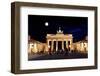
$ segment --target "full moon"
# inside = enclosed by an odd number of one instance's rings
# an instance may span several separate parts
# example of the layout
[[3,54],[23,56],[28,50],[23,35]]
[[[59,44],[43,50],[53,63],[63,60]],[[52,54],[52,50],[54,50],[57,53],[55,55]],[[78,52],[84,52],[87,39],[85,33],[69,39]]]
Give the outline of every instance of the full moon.
[[48,26],[50,24],[47,22],[45,22],[45,26]]

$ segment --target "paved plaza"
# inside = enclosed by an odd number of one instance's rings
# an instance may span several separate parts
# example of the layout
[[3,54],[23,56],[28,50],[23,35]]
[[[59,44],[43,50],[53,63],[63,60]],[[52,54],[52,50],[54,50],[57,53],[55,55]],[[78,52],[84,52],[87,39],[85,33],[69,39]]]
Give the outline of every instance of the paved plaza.
[[88,58],[88,57],[87,53],[81,53],[75,52],[77,53],[70,53],[64,54],[66,53],[61,53],[47,54],[34,54],[28,55],[28,59],[31,60],[51,60],[55,59],[53,60],[58,59],[75,59],[84,58]]

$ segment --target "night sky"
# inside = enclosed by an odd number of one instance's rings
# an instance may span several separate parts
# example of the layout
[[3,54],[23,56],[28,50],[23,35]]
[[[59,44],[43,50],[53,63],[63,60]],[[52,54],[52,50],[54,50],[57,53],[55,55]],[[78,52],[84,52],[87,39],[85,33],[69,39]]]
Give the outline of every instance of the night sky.
[[[86,17],[78,17],[62,16],[48,16],[44,15],[46,16],[42,15],[28,15],[28,35],[32,36],[30,37],[38,41],[42,42],[46,42],[46,37],[47,33],[50,34],[56,34],[56,33],[60,26],[61,28],[62,31],[63,29],[64,34],[72,34],[74,38],[74,42],[84,39],[87,35],[88,29],[88,18]],[[48,25],[46,26],[45,24],[47,21]]]

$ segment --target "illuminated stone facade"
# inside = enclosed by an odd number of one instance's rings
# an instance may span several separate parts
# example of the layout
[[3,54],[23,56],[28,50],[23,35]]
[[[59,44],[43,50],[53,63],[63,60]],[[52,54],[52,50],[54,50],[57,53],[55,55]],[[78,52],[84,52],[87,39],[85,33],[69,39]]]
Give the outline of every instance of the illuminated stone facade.
[[45,43],[40,42],[32,39],[30,39],[28,43],[28,52],[29,54],[34,53],[38,53],[43,52],[43,53],[47,51],[46,48],[47,50],[47,44]]
[[88,41],[87,36],[85,40],[80,41],[73,43],[73,38],[72,34],[63,34],[63,30],[62,32],[60,26],[59,29],[56,34],[47,34],[46,39],[46,43],[44,43],[31,39],[29,35],[29,37],[28,40],[29,38],[28,43],[28,53],[38,53],[43,52],[41,53],[46,53],[50,51],[55,51],[55,52],[59,50],[61,50],[65,51],[67,49],[70,51],[87,52],[88,50],[88,44],[87,39]]
[[77,51],[80,52],[87,53],[88,51],[88,45],[87,36],[84,40],[77,42],[73,43],[73,48],[72,49]]
[[58,29],[57,34],[47,34],[46,38],[47,38],[48,51],[49,50],[54,51],[61,50],[65,50],[66,48],[70,48],[71,49],[73,41],[73,37],[72,34],[63,34],[63,30],[62,32],[60,27],[59,30]]

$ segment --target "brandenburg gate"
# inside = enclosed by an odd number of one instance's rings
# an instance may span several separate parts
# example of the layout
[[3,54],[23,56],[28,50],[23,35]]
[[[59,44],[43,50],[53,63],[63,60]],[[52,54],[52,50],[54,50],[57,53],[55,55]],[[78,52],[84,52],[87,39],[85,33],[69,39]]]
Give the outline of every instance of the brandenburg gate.
[[63,30],[62,32],[60,26],[59,29],[56,34],[47,34],[46,39],[47,37],[47,45],[49,50],[54,51],[61,50],[65,50],[67,47],[67,49],[70,48],[71,49],[73,41],[73,37],[72,34],[63,34]]

